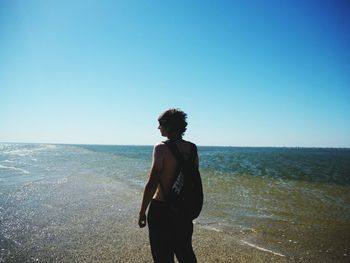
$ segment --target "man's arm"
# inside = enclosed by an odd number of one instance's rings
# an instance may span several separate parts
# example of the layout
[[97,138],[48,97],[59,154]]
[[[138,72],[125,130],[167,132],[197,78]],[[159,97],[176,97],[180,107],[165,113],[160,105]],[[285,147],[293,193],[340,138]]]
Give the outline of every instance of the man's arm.
[[153,197],[158,186],[160,172],[162,171],[163,161],[161,153],[161,145],[156,145],[153,150],[153,159],[149,177],[148,181],[145,187],[143,195],[142,202],[139,214],[139,221],[138,223],[141,228],[146,226],[146,211],[149,204]]
[[195,157],[194,161],[197,168],[199,168],[199,163],[198,150],[196,145],[194,145]]

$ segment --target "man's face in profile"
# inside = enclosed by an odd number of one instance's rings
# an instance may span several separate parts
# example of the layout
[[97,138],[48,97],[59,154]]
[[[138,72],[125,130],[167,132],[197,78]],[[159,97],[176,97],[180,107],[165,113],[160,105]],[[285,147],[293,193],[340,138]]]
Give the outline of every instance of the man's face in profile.
[[166,128],[164,127],[165,126],[160,124],[158,128],[158,130],[159,128],[162,136],[166,137],[168,133],[167,132]]

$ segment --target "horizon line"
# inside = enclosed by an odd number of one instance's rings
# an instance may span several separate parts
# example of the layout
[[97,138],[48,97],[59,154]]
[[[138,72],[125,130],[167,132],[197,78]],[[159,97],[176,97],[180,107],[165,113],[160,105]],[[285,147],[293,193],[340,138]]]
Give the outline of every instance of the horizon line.
[[[350,146],[250,146],[244,145],[246,146],[230,145],[206,145],[196,144],[197,146],[202,147],[222,147],[243,148],[308,148],[329,149],[350,149]],[[110,143],[112,144],[100,143],[74,143],[52,142],[10,142],[0,141],[0,144],[42,144],[63,145],[83,145],[110,146],[153,146],[153,144],[116,144]]]

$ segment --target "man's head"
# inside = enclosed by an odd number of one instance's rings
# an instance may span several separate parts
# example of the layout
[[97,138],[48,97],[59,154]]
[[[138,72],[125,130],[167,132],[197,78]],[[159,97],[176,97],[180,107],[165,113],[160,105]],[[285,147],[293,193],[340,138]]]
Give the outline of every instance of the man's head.
[[160,115],[158,119],[159,123],[159,127],[161,127],[165,129],[168,134],[173,134],[174,136],[178,136],[182,137],[184,134],[186,130],[187,122],[186,123],[187,114],[180,110],[178,109],[172,108],[168,110],[167,110]]

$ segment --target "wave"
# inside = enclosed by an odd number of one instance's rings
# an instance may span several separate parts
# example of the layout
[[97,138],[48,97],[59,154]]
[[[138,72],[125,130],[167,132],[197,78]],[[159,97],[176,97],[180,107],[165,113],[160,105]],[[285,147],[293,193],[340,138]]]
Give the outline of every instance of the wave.
[[5,166],[0,164],[0,169],[4,169],[18,171],[24,174],[30,174],[30,172],[24,169],[10,166]]
[[58,147],[56,145],[48,144],[0,144],[0,149],[2,152],[2,154],[13,155],[22,157],[29,156],[36,152],[46,150],[50,150],[55,149]]
[[257,245],[251,243],[246,241],[242,240],[242,243],[249,246],[257,249],[262,251],[271,253],[277,256],[284,257],[285,257],[285,255],[271,250]]
[[0,162],[7,163],[15,163],[15,161],[9,160],[4,160],[0,161]]

